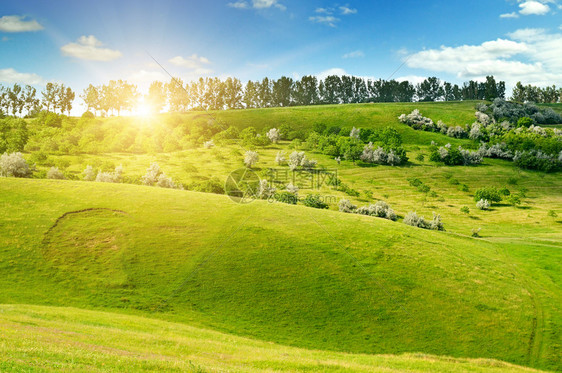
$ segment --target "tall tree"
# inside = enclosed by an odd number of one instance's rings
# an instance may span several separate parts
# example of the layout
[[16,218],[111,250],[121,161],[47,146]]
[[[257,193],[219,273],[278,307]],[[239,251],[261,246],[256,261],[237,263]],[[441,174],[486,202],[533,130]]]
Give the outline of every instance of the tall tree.
[[224,98],[225,103],[228,109],[238,109],[242,107],[242,84],[239,79],[235,78],[230,78],[230,77],[226,79],[224,86],[225,97]]
[[24,106],[28,116],[30,116],[37,112],[39,109],[39,104],[40,102],[38,98],[36,97],[37,93],[36,88],[35,88],[30,85],[26,85],[25,88],[23,98],[24,102]]
[[21,114],[24,106],[24,101],[22,97],[22,89],[20,85],[16,83],[12,88],[8,90],[8,98],[10,103],[10,107],[13,115]]
[[64,91],[64,96],[63,103],[61,107],[61,111],[66,111],[69,116],[71,111],[73,102],[75,98],[75,93],[70,87],[66,87]]
[[255,83],[251,80],[247,82],[244,92],[243,100],[243,104],[244,102],[246,108],[255,108],[259,106],[258,101],[258,89],[259,83]]
[[83,94],[79,96],[81,97],[84,102],[87,108],[87,111],[94,110],[94,114],[97,109],[98,109],[100,102],[100,93],[97,87],[96,87],[91,84],[89,84],[89,85],[85,90],[84,88]]
[[443,88],[441,85],[441,80],[435,77],[429,77],[422,82],[417,85],[416,89],[416,93],[419,101],[437,101],[442,99],[444,94]]
[[42,103],[48,113],[51,109],[51,107],[54,107],[56,100],[57,91],[57,87],[54,83],[48,82],[45,88],[43,92],[42,90]]
[[498,92],[498,87],[496,82],[493,76],[486,76],[485,89],[484,99],[490,101],[494,100],[495,98],[499,97]]
[[149,87],[148,93],[145,97],[145,100],[150,109],[151,112],[159,113],[164,107],[166,103],[166,97],[167,99],[166,91],[165,87],[163,83],[159,81],[153,81]]
[[293,98],[294,80],[285,76],[283,76],[277,80],[273,82],[272,101],[273,105],[277,106],[286,107],[292,105],[294,97]]
[[259,107],[265,108],[266,107],[270,107],[272,102],[272,91],[271,82],[266,76],[259,85],[258,90],[259,103]]
[[338,104],[342,102],[342,98],[343,94],[341,89],[342,83],[340,76],[332,75],[325,78],[324,82],[325,88],[325,102],[328,104]]

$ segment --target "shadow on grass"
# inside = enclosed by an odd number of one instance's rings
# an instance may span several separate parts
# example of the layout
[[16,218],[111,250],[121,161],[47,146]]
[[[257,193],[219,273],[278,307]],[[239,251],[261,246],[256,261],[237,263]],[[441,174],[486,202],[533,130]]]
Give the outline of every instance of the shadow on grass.
[[470,219],[475,220],[481,220],[481,218],[476,216],[469,216]]

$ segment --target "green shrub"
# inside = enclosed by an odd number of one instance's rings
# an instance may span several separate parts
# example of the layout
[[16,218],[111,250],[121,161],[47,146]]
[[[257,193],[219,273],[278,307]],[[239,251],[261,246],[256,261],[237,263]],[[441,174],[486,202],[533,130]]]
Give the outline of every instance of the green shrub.
[[469,214],[470,212],[470,211],[469,207],[465,206],[464,206],[463,207],[462,206],[460,210],[462,213]]
[[497,188],[493,187],[485,187],[483,188],[477,189],[474,196],[474,200],[477,202],[481,200],[487,200],[490,202],[501,202],[502,200],[502,196]]
[[329,205],[324,202],[322,198],[323,197],[318,194],[314,195],[309,194],[304,200],[302,200],[303,205],[310,207],[321,209],[328,209]]

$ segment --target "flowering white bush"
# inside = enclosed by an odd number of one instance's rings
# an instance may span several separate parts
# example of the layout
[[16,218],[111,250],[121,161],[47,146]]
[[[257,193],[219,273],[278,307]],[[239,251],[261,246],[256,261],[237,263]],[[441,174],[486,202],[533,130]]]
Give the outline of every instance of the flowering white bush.
[[415,129],[419,129],[428,131],[432,131],[436,129],[434,122],[429,118],[423,117],[418,109],[414,109],[409,115],[403,114],[398,117],[401,122],[407,124]]
[[290,154],[288,164],[289,168],[293,171],[300,167],[307,169],[313,168],[317,166],[317,161],[308,159],[303,151],[299,152],[300,151],[295,151]]
[[287,162],[286,157],[286,153],[283,151],[279,151],[276,156],[276,158],[275,160],[278,165],[282,165],[286,163]]
[[94,181],[96,178],[96,174],[92,166],[91,165],[87,165],[86,169],[82,172],[84,182],[85,181]]
[[548,135],[547,131],[543,128],[539,126],[532,125],[529,127],[529,131],[534,133],[538,135],[543,137],[547,137]]
[[360,207],[353,212],[359,214],[372,216],[379,217],[395,221],[398,218],[394,211],[386,202],[382,201],[378,201],[374,204],[371,204],[367,206]]
[[360,158],[363,162],[370,163],[383,164],[396,165],[401,163],[402,159],[391,150],[387,153],[381,146],[375,149],[372,142],[371,142],[365,146],[361,155]]
[[467,137],[467,133],[464,128],[463,128],[460,126],[456,126],[454,127],[449,127],[447,131],[447,136],[457,138],[463,138]]
[[250,168],[255,165],[258,162],[259,158],[259,154],[256,152],[251,150],[247,150],[244,157],[244,164],[249,168]]
[[64,176],[62,172],[56,167],[51,167],[47,173],[46,175],[47,179],[64,179]]
[[478,122],[485,126],[487,126],[490,122],[490,117],[486,114],[479,111],[475,111],[475,116]]
[[353,213],[357,208],[357,206],[353,204],[347,199],[341,199],[339,203],[339,210],[340,212],[349,213]]
[[416,227],[425,228],[426,224],[425,220],[422,216],[418,216],[416,212],[409,212],[405,217],[403,222],[408,225]]
[[214,142],[211,138],[211,140],[204,142],[203,145],[204,148],[207,149],[211,148],[215,146]]
[[438,230],[444,230],[444,226],[441,220],[440,215],[433,213],[433,219],[430,221],[426,221],[423,216],[419,216],[416,212],[409,212],[404,219],[404,223],[408,225],[425,229]]
[[350,132],[350,138],[359,140],[360,136],[359,138],[360,133],[360,129],[358,128],[353,127],[351,131]]
[[147,170],[146,174],[143,176],[141,180],[143,184],[148,185],[153,185],[158,181],[158,177],[162,172],[159,166],[156,162],[153,162]]
[[276,191],[276,188],[270,186],[270,184],[267,179],[262,179],[259,184],[258,193],[258,198],[262,199],[266,199],[270,198],[274,196]]
[[459,146],[458,150],[459,150],[463,158],[463,164],[466,165],[473,165],[482,163],[482,156],[477,152],[466,150]]
[[509,160],[513,159],[514,155],[507,147],[505,143],[500,143],[492,145],[491,146],[483,142],[477,152],[483,157],[494,158],[509,159]]
[[20,152],[16,152],[11,154],[5,153],[0,157],[0,176],[7,177],[26,177],[31,176],[32,172],[26,161],[23,156]]
[[480,199],[476,204],[476,207],[481,210],[488,210],[490,207],[490,203],[489,201],[484,199]]
[[272,143],[277,143],[280,139],[280,133],[278,129],[274,128],[272,128],[267,132],[267,136]]
[[445,134],[447,133],[448,127],[442,120],[439,120],[436,125],[437,129],[440,133]]
[[105,172],[99,171],[96,177],[95,181],[98,182],[118,183],[122,181],[122,173],[123,169],[122,166],[119,166],[115,168],[114,172]]
[[157,185],[160,187],[165,188],[176,188],[176,186],[172,179],[163,173],[161,173],[158,177]]
[[481,124],[477,122],[476,122],[472,124],[471,129],[469,133],[469,138],[473,140],[478,140],[484,137],[484,134],[481,129]]

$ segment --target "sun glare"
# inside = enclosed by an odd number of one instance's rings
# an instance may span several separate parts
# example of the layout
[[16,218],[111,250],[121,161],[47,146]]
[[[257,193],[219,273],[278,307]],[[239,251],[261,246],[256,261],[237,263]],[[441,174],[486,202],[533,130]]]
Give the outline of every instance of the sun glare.
[[135,108],[132,114],[136,116],[143,117],[148,117],[153,113],[149,104],[145,102],[143,98],[142,98],[140,99],[139,99]]

